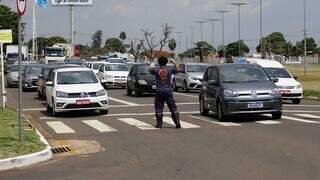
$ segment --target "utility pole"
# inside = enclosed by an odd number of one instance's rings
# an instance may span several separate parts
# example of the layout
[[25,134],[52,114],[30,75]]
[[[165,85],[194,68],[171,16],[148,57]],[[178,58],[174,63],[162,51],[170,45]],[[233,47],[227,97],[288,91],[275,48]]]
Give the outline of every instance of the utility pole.
[[73,5],[69,5],[70,13],[70,44],[74,44],[74,12]]
[[307,53],[307,37],[306,22],[306,0],[303,0],[304,6],[303,4],[304,12],[304,75],[306,75],[307,71],[306,65],[307,65],[306,61]]
[[191,38],[191,46],[194,60],[195,62],[195,56],[194,41],[194,26],[189,26],[190,30]]
[[241,40],[241,23],[240,19],[241,21],[240,14],[240,6],[246,5],[248,3],[240,2],[233,2],[235,3],[230,3],[230,5],[237,6],[238,10],[238,35],[239,51],[239,57],[243,56],[242,55]]
[[178,43],[179,54],[181,54],[181,34],[184,32],[176,32],[178,35],[178,42],[179,44]]
[[215,23],[214,25],[215,22],[220,20],[221,19],[213,18],[208,18],[210,19],[205,19],[212,22],[212,47],[214,47],[214,29],[215,25],[214,27]]
[[195,22],[200,24],[201,37],[200,48],[201,49],[200,56],[200,62],[203,62],[203,23],[207,22],[208,21],[201,20],[199,21],[197,21]]
[[225,45],[225,40],[224,33],[225,35],[224,28],[224,14],[229,12],[231,11],[221,10],[216,12],[221,13],[222,19],[221,17],[222,27],[222,39],[223,53],[223,61],[225,62],[226,53],[225,50],[226,52]]
[[19,59],[18,63],[19,69],[19,76],[18,74],[19,80],[19,94],[18,98],[19,116],[19,141],[22,142],[23,136],[23,125],[22,108],[22,52],[21,31],[21,16],[18,16],[18,49]]
[[37,56],[36,53],[36,47],[37,49],[36,44],[37,44],[36,39],[36,32],[37,34],[36,25],[36,3],[37,2],[33,1],[33,26],[32,41],[32,60],[35,60]]
[[263,25],[262,10],[262,0],[260,0],[260,44],[262,59],[263,57],[263,39],[262,41],[263,37]]

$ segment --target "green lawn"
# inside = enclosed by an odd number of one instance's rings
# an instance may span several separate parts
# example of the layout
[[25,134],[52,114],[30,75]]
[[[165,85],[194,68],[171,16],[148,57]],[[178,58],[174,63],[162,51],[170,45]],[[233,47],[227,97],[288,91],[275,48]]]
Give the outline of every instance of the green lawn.
[[39,139],[39,137],[34,130],[30,129],[26,129],[24,132],[24,138],[22,143],[19,142],[19,138],[18,133],[19,129],[18,120],[18,116],[16,112],[16,111],[8,109],[6,110],[0,109],[0,159],[3,159],[16,156],[28,154],[36,152],[43,150],[45,146]]
[[308,64],[306,70],[307,68],[307,72],[305,76],[304,73],[304,66],[302,65],[286,65],[286,66],[293,75],[298,77],[298,81],[302,83],[304,91],[304,95],[307,96],[313,96],[320,97],[320,64]]

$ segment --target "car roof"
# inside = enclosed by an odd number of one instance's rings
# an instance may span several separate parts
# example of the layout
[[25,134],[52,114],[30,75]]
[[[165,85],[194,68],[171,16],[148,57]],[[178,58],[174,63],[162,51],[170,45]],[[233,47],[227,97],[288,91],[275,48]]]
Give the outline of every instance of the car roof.
[[77,71],[93,71],[91,69],[84,67],[69,67],[67,68],[59,68],[55,70],[58,72],[62,72]]
[[249,66],[247,67],[254,66],[260,66],[256,64],[238,64],[226,63],[224,64],[220,64],[209,66],[212,67],[218,67],[219,68],[223,67],[236,66],[240,66],[238,67],[245,66]]
[[205,63],[189,62],[184,62],[186,63],[182,63],[180,64],[191,65],[210,65]]
[[273,60],[260,59],[254,58],[246,58],[246,61],[250,63],[253,63],[258,64],[263,67],[268,68],[284,68],[282,64],[280,62]]

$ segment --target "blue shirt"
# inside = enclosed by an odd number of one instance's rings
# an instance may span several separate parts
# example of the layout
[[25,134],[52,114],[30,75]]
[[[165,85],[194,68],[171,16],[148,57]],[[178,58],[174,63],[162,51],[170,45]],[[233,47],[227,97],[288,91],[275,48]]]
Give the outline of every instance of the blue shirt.
[[[157,92],[161,92],[168,93],[172,92],[171,84],[172,76],[173,74],[177,74],[179,72],[174,67],[170,67],[167,66],[163,67],[156,67],[150,70],[151,74],[155,75],[156,79],[156,84]],[[164,68],[166,68],[166,69],[168,73],[166,78],[160,77],[160,70]]]

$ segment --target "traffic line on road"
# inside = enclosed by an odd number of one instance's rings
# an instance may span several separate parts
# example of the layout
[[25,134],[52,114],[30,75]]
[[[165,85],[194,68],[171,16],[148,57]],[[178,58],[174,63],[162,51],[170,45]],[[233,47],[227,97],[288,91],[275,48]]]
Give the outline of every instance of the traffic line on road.
[[229,122],[219,122],[212,120],[209,119],[204,117],[193,116],[189,116],[189,117],[200,120],[210,123],[219,125],[228,127],[235,126],[242,126],[241,124]]
[[319,119],[320,121],[320,116],[313,115],[309,114],[294,114],[297,116],[308,118],[315,119]]
[[283,106],[290,107],[320,107],[320,105],[306,105],[302,104],[298,105],[290,104],[283,104]]
[[175,95],[185,96],[186,97],[199,98],[199,96],[192,95],[188,94],[178,93],[179,92],[174,92]]
[[[155,113],[153,112],[151,113],[128,113],[112,114],[104,115],[102,116],[110,117],[125,116],[144,116],[155,115]],[[199,114],[199,111],[187,111],[185,112],[179,112],[179,114]],[[164,115],[171,115],[171,112],[163,112]]]
[[47,125],[53,129],[57,134],[64,134],[71,133],[75,133],[75,131],[71,128],[63,123],[64,122],[58,121],[54,121],[52,122],[47,122]]
[[319,124],[320,122],[309,120],[308,120],[297,118],[286,116],[282,116],[282,119],[290,120],[295,121],[306,123],[308,123]]
[[137,106],[138,104],[127,101],[126,101],[119,99],[111,97],[108,97],[109,100],[117,102],[124,104],[133,106]]
[[277,121],[270,120],[267,120],[263,121],[257,121],[255,122],[261,124],[266,125],[270,125],[283,124],[281,122]]
[[[200,128],[200,126],[189,123],[184,121],[180,121],[181,127],[185,129],[196,128]],[[164,122],[171,125],[175,126],[174,122],[173,122],[172,118],[166,117],[164,117],[163,119],[163,123]]]
[[97,120],[86,120],[82,121],[82,122],[90,126],[100,132],[116,132],[117,130]]
[[142,130],[154,130],[158,128],[156,128],[151,125],[138,120],[133,118],[120,118],[117,120],[119,120],[130,125],[138,128]]

